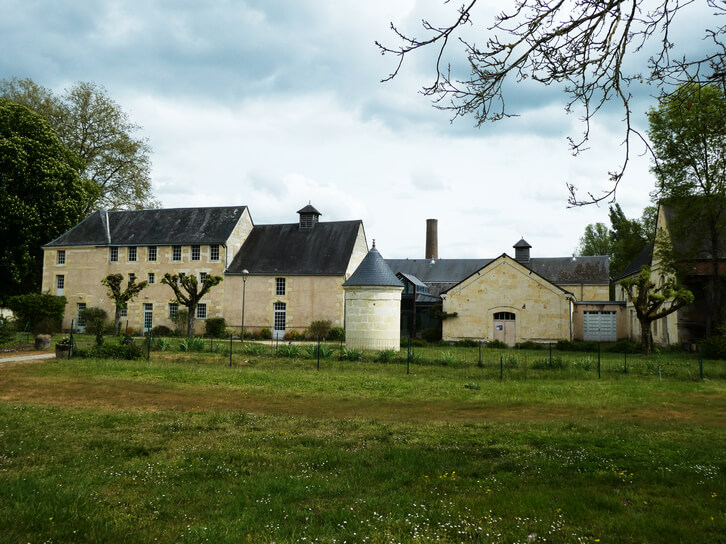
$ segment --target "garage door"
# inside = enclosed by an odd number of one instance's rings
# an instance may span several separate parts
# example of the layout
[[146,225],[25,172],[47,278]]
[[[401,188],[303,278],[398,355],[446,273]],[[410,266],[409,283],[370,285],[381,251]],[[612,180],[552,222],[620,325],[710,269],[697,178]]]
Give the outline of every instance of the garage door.
[[606,312],[584,311],[584,341],[602,341],[613,342],[617,340],[616,316],[616,312]]

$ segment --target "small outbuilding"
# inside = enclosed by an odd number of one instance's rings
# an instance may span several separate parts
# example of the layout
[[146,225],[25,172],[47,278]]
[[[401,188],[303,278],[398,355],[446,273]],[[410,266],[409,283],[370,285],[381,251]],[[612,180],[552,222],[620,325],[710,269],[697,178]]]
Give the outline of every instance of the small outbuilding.
[[400,347],[401,294],[404,287],[401,281],[393,272],[376,248],[373,240],[373,246],[356,270],[343,285],[345,296],[345,317],[346,347],[353,349],[385,350],[390,349],[398,351]]

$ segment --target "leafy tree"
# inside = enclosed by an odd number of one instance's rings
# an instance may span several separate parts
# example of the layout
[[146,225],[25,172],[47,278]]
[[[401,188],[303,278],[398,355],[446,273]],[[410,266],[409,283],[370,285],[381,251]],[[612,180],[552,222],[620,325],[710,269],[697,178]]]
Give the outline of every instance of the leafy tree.
[[584,234],[581,238],[578,253],[583,256],[597,256],[606,255],[610,256],[612,253],[612,247],[611,232],[605,224],[601,223],[596,223],[587,225]]
[[73,226],[82,218],[83,205],[87,192],[77,172],[82,162],[63,146],[50,126],[41,116],[27,108],[0,98],[0,208],[3,217],[0,223],[0,299],[5,300],[8,296],[40,290],[42,274],[42,245],[51,241]]
[[642,353],[646,355],[652,353],[653,341],[651,323],[656,320],[666,316],[691,303],[694,299],[693,294],[688,290],[677,285],[674,279],[668,279],[662,285],[658,286],[651,280],[650,266],[643,266],[638,276],[624,279],[619,282],[624,288],[628,296],[629,301],[632,302],[641,328],[641,339]]
[[657,177],[659,195],[674,212],[668,226],[673,244],[669,247],[661,243],[659,248],[660,256],[672,264],[689,260],[708,260],[710,265],[707,336],[721,315],[721,280],[719,276],[719,260],[723,251],[723,235],[726,229],[726,98],[722,89],[715,86],[689,83],[682,86],[672,95],[661,100],[659,106],[648,111],[649,135],[655,155],[652,171]]
[[0,86],[0,94],[13,101],[33,109],[49,122],[64,145],[78,155],[85,163],[77,168],[80,175],[91,182],[95,190],[89,191],[83,207],[84,217],[99,208],[114,209],[138,209],[155,207],[159,204],[152,198],[150,174],[150,149],[147,140],[133,136],[141,127],[131,122],[119,104],[109,97],[105,88],[90,82],[80,82],[71,87],[60,97],[29,79],[4,80]]
[[611,236],[612,246],[611,277],[617,277],[627,266],[643,249],[649,243],[649,235],[646,233],[643,222],[636,219],[627,219],[619,204],[617,203],[609,208],[609,215],[612,232]]
[[[480,13],[491,3],[466,0],[446,23],[438,24],[423,20],[424,37],[414,37],[390,25],[400,44],[392,47],[377,43],[382,53],[395,55],[399,62],[386,81],[398,75],[405,57],[420,49],[434,49],[434,74],[431,83],[423,87],[423,94],[434,98],[436,107],[452,112],[453,118],[472,115],[478,125],[510,116],[505,97],[516,94],[520,84],[557,85],[564,91],[566,112],[577,111],[583,121],[583,136],[569,140],[575,154],[587,145],[592,118],[609,101],[616,100],[622,108],[625,127],[625,157],[619,168],[609,174],[613,183],[603,195],[589,194],[585,202],[578,198],[574,187],[570,185],[570,204],[575,205],[603,200],[614,195],[628,162],[631,135],[642,138],[631,124],[631,84],[647,84],[669,94],[673,85],[698,77],[718,81],[726,70],[726,46],[723,40],[726,27],[718,25],[719,17],[703,17],[697,22],[703,25],[692,35],[692,42],[703,40],[695,55],[687,57],[673,48],[671,24],[700,3],[666,1],[646,4],[645,0],[572,0],[516,0],[496,5],[499,14],[493,17]],[[715,0],[707,0],[706,4],[714,15],[726,15],[726,4]],[[452,54],[451,47],[464,49]]]
[[203,280],[199,283],[195,275],[175,274],[166,273],[162,279],[161,283],[168,285],[173,291],[178,303],[186,307],[188,311],[187,322],[187,337],[190,338],[193,332],[193,321],[196,314],[196,309],[202,297],[208,293],[210,289],[223,281],[222,276],[205,275]]
[[132,300],[149,284],[146,280],[137,284],[133,278],[128,281],[126,289],[122,289],[123,275],[119,274],[110,274],[100,282],[108,288],[108,294],[115,304],[114,327],[114,334],[118,336],[120,328],[121,311],[127,308],[128,302]]
[[19,329],[23,330],[27,329],[37,333],[48,333],[60,331],[67,302],[66,298],[62,296],[56,296],[48,294],[30,293],[31,294],[18,295],[10,297],[7,302],[8,307],[12,310],[19,324]]

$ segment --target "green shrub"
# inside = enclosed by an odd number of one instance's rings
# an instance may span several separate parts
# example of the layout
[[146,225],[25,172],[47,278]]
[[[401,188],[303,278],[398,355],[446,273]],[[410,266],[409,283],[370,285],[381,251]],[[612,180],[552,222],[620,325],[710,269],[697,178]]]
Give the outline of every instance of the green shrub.
[[[328,358],[333,354],[333,350],[329,346],[325,344],[320,344],[319,349],[321,359],[322,358]],[[309,345],[306,347],[306,351],[309,357],[316,359],[318,356],[318,345]]]
[[207,336],[211,336],[217,338],[221,338],[225,337],[226,323],[224,317],[214,317],[212,318],[207,318],[205,321],[205,331]]
[[67,301],[65,297],[60,297],[47,294],[29,294],[13,296],[8,299],[7,306],[13,311],[21,329],[26,331],[26,327],[35,334],[42,333],[47,334],[60,331]]
[[557,350],[562,351],[570,351],[593,352],[598,352],[598,342],[590,341],[575,341],[573,342],[565,340],[558,340],[555,346]]
[[171,348],[172,345],[170,340],[164,337],[161,337],[156,340],[156,348],[160,351],[166,351]]
[[609,345],[604,348],[605,351],[616,353],[637,353],[642,349],[640,344],[627,339],[623,339]]
[[277,347],[276,353],[278,357],[283,357],[292,358],[300,356],[300,348],[298,345],[288,344],[282,344]]
[[16,338],[16,324],[13,320],[0,316],[0,344],[4,345],[7,344],[14,343]]
[[590,371],[595,365],[594,360],[588,357],[577,361],[573,362],[573,367],[585,371]]
[[468,347],[466,348],[478,347],[479,343],[478,341],[471,339],[463,339],[455,342],[456,347]]
[[385,350],[379,351],[376,355],[374,361],[382,363],[390,363],[394,361],[396,357],[396,352],[392,349]]
[[87,350],[82,350],[78,349],[74,350],[74,357],[90,358],[111,359],[130,360],[145,359],[147,355],[146,351],[140,347],[133,344],[108,344],[97,345]]
[[345,340],[345,330],[341,327],[332,327],[328,334],[327,339],[331,341],[341,341]]
[[341,351],[341,359],[344,360],[354,361],[358,361],[362,360],[362,351],[355,349],[349,349],[344,347]]
[[452,352],[440,352],[438,360],[439,363],[444,366],[454,365],[460,363],[456,356],[451,353]]
[[262,356],[267,355],[269,351],[269,347],[259,344],[249,343],[243,345],[242,352],[247,355]]
[[168,327],[163,325],[156,325],[152,330],[152,336],[157,337],[164,337],[169,336],[172,334],[172,330]]
[[332,322],[329,320],[317,320],[312,322],[305,332],[305,337],[312,340],[321,339],[326,339],[330,333],[331,329]]
[[548,344],[540,343],[532,341],[527,341],[523,342],[515,343],[515,349],[537,350],[546,349],[550,346]]
[[107,313],[104,309],[96,307],[88,307],[81,313],[86,322],[85,333],[95,335],[99,332],[102,334],[105,328],[105,323],[107,319]]
[[303,334],[296,330],[291,330],[287,332],[283,335],[283,340],[288,341],[298,341],[303,339],[304,338]]
[[519,358],[515,355],[506,355],[501,362],[505,368],[518,368],[520,363]]
[[252,336],[256,339],[268,340],[272,338],[272,333],[270,329],[268,328],[262,328]]
[[184,338],[180,343],[179,347],[180,351],[185,352],[200,352],[204,351],[205,346],[205,342],[203,338],[193,337],[191,338]]
[[172,321],[174,324],[176,333],[180,336],[187,336],[187,331],[188,309],[180,307]]
[[441,329],[438,327],[433,327],[429,328],[421,330],[421,336],[423,340],[429,343],[438,343],[442,338]]
[[531,366],[534,369],[546,370],[557,369],[564,369],[568,367],[568,363],[560,357],[554,357],[550,358],[544,358],[538,359],[533,362]]
[[493,340],[486,343],[485,347],[493,349],[508,349],[509,347],[506,343],[499,340]]

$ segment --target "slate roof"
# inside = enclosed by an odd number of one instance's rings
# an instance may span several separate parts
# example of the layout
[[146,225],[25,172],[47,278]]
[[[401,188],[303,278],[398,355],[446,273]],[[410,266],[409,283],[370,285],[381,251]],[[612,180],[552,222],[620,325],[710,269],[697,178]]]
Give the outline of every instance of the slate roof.
[[44,247],[83,246],[110,246],[220,244],[226,242],[247,206],[233,206],[231,207],[185,208],[118,211],[96,211],[77,225],[56,239],[49,243]]
[[652,254],[654,248],[654,244],[647,244],[626,267],[623,271],[615,280],[615,281],[640,273],[642,266],[651,266]]
[[344,282],[343,286],[394,286],[403,288],[403,284],[391,269],[375,247],[374,245],[349,279]]
[[[393,271],[415,276],[428,285],[430,289],[428,294],[437,295],[449,289],[489,264],[494,259],[441,259],[437,260],[423,259],[388,259],[387,262]],[[606,255],[593,257],[579,257],[545,258],[532,258],[526,263],[521,264],[553,283],[609,283],[609,259]]]
[[260,225],[254,227],[227,270],[225,274],[239,274],[246,268],[251,274],[266,275],[342,275],[346,273],[362,221],[361,220],[317,223],[312,229],[300,229],[299,223]]

